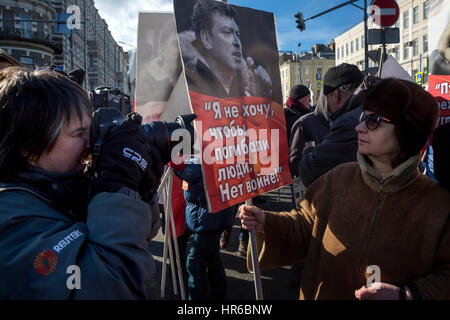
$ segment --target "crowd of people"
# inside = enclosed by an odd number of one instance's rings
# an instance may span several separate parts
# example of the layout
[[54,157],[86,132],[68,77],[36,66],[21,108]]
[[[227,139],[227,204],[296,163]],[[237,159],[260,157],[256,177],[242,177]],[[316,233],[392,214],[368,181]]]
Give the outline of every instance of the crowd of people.
[[[227,299],[227,279],[219,250],[227,248],[237,210],[241,222],[239,255],[246,256],[249,270],[253,269],[248,248],[248,231],[256,231],[259,265],[262,270],[290,265],[301,299],[450,299],[450,230],[449,123],[436,128],[439,111],[435,99],[419,85],[405,80],[365,76],[356,66],[344,63],[326,71],[317,104],[312,110],[310,91],[304,84],[292,87],[285,109],[291,174],[305,185],[305,193],[290,212],[263,211],[256,206],[231,207],[215,214],[209,213],[199,158],[190,155],[187,161],[168,164],[184,183],[186,231],[181,238],[182,259],[188,282],[188,298],[192,300]],[[159,231],[159,214],[152,210],[152,192],[158,187],[165,164],[141,126],[142,118],[136,113],[128,114],[121,125],[108,128],[101,137],[94,137],[91,130],[92,104],[81,85],[84,74],[67,75],[50,68],[34,71],[21,67],[19,62],[0,50],[0,229],[1,299],[148,299],[155,268],[149,244]],[[434,181],[419,171],[424,145],[430,140],[434,150]],[[83,270],[82,280],[74,278],[73,285],[84,290],[70,290],[67,280],[73,265]],[[377,280],[369,282],[373,270]],[[95,148],[101,139],[101,153]],[[232,12],[224,16],[233,21]]]
[[[299,176],[307,189],[295,208],[290,212],[264,211],[257,207],[244,205],[239,208],[243,228],[256,232],[259,265],[261,270],[302,263],[300,299],[368,299],[395,300],[450,299],[450,237],[449,156],[448,123],[436,129],[440,111],[434,98],[420,86],[410,81],[391,78],[364,77],[357,67],[344,63],[328,70],[324,78],[323,88],[315,112],[298,117],[289,134],[290,167],[293,176]],[[424,147],[429,138],[433,137],[435,181],[420,172],[419,167]],[[252,270],[252,260],[248,259],[248,268]]]

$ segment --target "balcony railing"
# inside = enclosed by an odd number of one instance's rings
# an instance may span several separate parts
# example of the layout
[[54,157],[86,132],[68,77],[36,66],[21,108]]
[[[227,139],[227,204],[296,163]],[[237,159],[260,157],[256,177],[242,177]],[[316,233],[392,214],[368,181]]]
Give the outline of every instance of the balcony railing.
[[38,32],[34,32],[26,30],[14,28],[2,28],[0,31],[0,38],[4,39],[19,40],[26,40],[38,43],[40,43],[52,48],[55,52],[55,54],[62,54],[62,46],[57,42],[53,41],[51,35],[49,34],[46,35]]

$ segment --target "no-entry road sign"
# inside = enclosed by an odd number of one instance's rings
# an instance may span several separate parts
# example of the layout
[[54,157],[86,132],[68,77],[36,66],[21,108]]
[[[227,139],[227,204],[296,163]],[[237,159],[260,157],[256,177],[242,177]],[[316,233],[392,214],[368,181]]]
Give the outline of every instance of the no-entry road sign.
[[388,27],[395,24],[398,19],[400,10],[398,5],[395,0],[374,0],[368,8],[368,15],[375,23],[381,27]]

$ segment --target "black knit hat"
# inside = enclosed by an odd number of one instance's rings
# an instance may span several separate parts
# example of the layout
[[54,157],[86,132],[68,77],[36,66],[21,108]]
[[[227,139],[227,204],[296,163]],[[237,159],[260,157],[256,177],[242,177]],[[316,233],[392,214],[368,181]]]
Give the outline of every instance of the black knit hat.
[[299,84],[298,85],[294,85],[290,90],[289,97],[295,100],[297,100],[301,99],[306,96],[310,94],[310,91],[306,86]]
[[423,147],[436,125],[439,114],[439,110],[435,98],[421,87],[415,83],[404,80],[392,78],[382,80],[373,87],[368,93],[366,98],[363,103],[363,110],[371,111],[382,115],[391,121],[395,126],[395,130],[401,149],[408,157],[417,154]]
[[365,76],[363,74],[356,65],[346,64],[348,63],[343,63],[337,66],[329,68],[324,77],[323,84],[323,90],[325,95],[327,95],[339,87],[343,85],[355,83],[356,84],[360,84]]

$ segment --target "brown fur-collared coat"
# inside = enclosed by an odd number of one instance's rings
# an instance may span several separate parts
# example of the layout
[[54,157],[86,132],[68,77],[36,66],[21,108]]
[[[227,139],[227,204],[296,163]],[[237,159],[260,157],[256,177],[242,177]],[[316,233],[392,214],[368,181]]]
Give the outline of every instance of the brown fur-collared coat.
[[[394,169],[392,176],[383,182],[375,169],[358,153],[358,163],[347,163],[337,167],[321,177],[310,186],[299,204],[300,209],[289,212],[266,212],[265,233],[257,233],[257,240],[261,270],[290,265],[300,261],[305,261],[299,299],[355,299],[354,292],[366,284],[371,275],[367,271],[368,266],[378,266],[380,273],[380,281],[396,285],[406,285],[416,290],[424,299],[450,299],[450,194],[417,170],[418,156],[413,157]],[[252,269],[249,249],[248,268]]]

